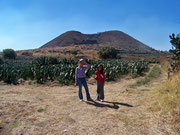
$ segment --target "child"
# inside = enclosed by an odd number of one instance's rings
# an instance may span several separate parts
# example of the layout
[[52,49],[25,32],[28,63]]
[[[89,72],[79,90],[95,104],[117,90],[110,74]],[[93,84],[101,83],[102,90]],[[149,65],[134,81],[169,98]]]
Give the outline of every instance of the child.
[[87,100],[90,101],[91,99],[88,88],[87,83],[85,78],[86,76],[85,71],[90,68],[90,65],[86,63],[85,62],[83,59],[80,59],[79,62],[79,66],[76,68],[75,73],[75,81],[76,85],[80,86],[79,87],[79,91],[78,93],[80,101],[83,101],[82,89],[82,85],[84,86],[86,93]]
[[95,70],[94,78],[96,79],[97,83],[97,93],[96,100],[97,100],[100,101],[98,100],[104,101],[104,86],[106,77],[105,76],[104,72],[103,65],[98,65],[96,72]]

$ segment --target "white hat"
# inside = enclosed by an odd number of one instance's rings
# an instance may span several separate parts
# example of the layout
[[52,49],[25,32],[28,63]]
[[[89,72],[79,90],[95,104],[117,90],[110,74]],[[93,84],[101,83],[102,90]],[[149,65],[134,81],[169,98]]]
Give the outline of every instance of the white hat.
[[84,59],[80,59],[79,62],[85,61],[84,60]]

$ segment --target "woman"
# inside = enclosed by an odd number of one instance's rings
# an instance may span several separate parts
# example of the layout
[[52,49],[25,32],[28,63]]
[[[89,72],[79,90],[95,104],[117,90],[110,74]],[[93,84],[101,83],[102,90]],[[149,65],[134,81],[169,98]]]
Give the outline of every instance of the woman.
[[84,87],[86,92],[86,96],[88,101],[92,99],[91,98],[89,92],[87,83],[85,78],[86,76],[85,71],[90,68],[90,65],[86,63],[85,62],[83,59],[80,59],[79,61],[79,65],[76,69],[75,72],[75,81],[76,85],[77,85],[79,86],[79,90],[78,94],[80,101],[83,101],[82,88],[82,84]]

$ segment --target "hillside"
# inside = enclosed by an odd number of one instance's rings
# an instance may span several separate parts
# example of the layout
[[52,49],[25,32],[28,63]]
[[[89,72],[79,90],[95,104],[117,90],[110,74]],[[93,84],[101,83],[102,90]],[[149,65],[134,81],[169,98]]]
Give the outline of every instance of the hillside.
[[42,46],[41,48],[48,48],[59,47],[63,47],[73,45],[84,45],[88,46],[93,45],[98,45],[99,47],[106,46],[111,46],[121,51],[130,52],[152,53],[156,52],[157,51],[153,49],[137,40],[123,32],[119,31],[111,31],[103,32],[95,34],[84,34],[80,32],[76,31],[69,31],[65,33],[64,33]]

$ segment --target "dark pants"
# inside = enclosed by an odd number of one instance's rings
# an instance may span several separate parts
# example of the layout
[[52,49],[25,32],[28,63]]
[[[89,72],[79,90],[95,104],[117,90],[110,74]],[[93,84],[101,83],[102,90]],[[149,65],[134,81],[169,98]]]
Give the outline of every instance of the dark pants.
[[82,100],[83,99],[82,88],[82,84],[84,86],[86,93],[87,100],[91,99],[90,96],[88,88],[87,83],[85,79],[86,78],[79,78],[77,79],[79,88],[78,96],[79,94],[79,99]]
[[104,100],[104,83],[102,82],[97,82],[97,93],[96,100]]

